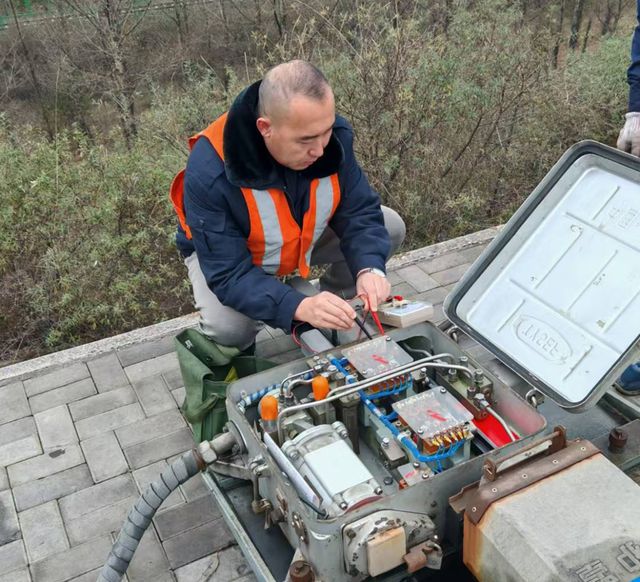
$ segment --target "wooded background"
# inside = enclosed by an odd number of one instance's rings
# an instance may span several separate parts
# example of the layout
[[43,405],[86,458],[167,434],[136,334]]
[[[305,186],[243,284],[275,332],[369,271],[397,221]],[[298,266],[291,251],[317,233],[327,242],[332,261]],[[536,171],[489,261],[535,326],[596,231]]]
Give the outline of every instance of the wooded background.
[[166,195],[173,175],[186,163],[186,137],[206,126],[229,105],[238,92],[272,65],[298,56],[319,65],[334,86],[338,110],[354,124],[358,159],[385,203],[399,211],[408,225],[407,250],[505,222],[568,146],[586,137],[614,145],[627,105],[626,77],[636,2],[627,0],[157,0],[1,0],[0,17],[0,365],[107,336],[192,311],[191,295],[184,268],[173,243],[176,222]]

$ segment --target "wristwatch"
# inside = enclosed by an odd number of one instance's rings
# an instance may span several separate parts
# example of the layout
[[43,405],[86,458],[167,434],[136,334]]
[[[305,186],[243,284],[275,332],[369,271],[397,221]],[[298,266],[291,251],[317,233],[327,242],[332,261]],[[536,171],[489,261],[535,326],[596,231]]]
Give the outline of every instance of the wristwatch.
[[372,273],[379,276],[383,278],[386,278],[386,273],[380,269],[376,268],[368,267],[370,268],[365,268],[360,270],[357,274],[356,279],[361,275],[365,273]]

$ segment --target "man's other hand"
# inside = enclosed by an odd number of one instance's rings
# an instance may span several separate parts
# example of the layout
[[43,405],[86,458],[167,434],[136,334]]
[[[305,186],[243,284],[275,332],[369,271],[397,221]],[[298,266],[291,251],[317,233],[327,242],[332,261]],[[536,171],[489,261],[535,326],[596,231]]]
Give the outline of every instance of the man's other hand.
[[347,330],[353,326],[353,321],[356,316],[354,309],[344,300],[337,296],[329,292],[322,292],[314,296],[303,299],[296,310],[294,316],[295,320],[306,322],[317,328],[338,329]]
[[626,119],[625,124],[620,132],[617,144],[617,148],[636,156],[640,156],[640,112],[630,112],[625,115]]
[[376,311],[379,304],[385,302],[390,295],[391,290],[391,286],[386,278],[372,272],[366,272],[358,276],[356,283],[356,294],[359,296],[366,296],[366,306],[372,311]]

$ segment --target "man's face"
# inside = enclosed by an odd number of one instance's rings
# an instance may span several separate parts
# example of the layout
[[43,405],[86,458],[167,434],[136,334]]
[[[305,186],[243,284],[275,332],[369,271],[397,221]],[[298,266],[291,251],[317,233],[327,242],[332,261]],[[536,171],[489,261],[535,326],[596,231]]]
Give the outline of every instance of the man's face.
[[294,170],[301,171],[313,164],[321,156],[330,139],[335,118],[335,108],[333,95],[330,90],[323,100],[319,101],[302,96],[294,96],[289,103],[288,107],[269,117],[260,117],[257,121],[257,126],[264,139],[267,148],[272,157],[280,164]]

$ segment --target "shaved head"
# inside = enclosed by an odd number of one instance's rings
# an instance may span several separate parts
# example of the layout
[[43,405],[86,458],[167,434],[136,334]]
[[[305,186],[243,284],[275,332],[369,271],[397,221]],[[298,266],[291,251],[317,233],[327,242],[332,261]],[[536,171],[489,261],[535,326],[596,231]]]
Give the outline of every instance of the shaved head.
[[335,106],[333,93],[324,75],[315,67],[306,61],[294,60],[277,66],[268,71],[259,87],[259,116],[256,121],[256,126],[271,156],[283,166],[300,171],[315,163],[322,155],[330,140],[335,120]]
[[275,66],[267,72],[259,88],[259,97],[258,102],[259,116],[274,119],[286,112],[292,99],[297,96],[304,97],[316,101],[323,101],[332,94],[330,86],[322,72],[310,63],[302,60],[294,60]]

